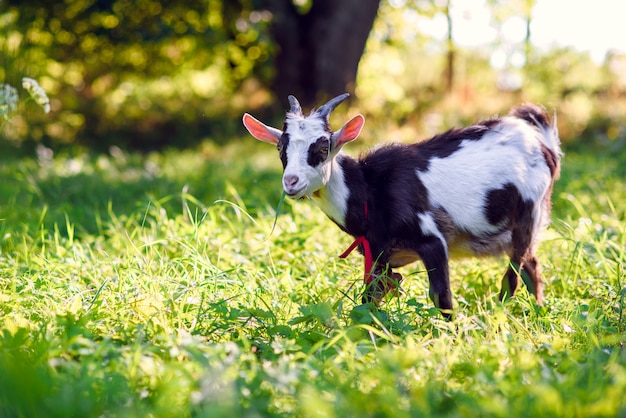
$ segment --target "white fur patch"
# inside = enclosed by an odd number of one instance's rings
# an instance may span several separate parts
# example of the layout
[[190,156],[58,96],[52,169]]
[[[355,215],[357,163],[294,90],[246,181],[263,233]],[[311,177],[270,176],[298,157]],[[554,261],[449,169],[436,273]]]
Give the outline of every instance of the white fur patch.
[[314,201],[326,215],[340,225],[345,227],[345,222],[349,197],[350,193],[345,181],[344,173],[339,163],[341,158],[341,153],[338,156],[326,164],[330,171],[328,181],[325,188],[320,189],[319,195],[314,197]]
[[418,213],[419,222],[420,228],[423,234],[437,237],[441,242],[446,252],[446,256],[448,256],[448,248],[446,240],[444,236],[438,227],[431,213]]
[[540,147],[539,132],[525,122],[515,118],[506,117],[495,127],[478,140],[466,140],[461,142],[461,148],[448,157],[431,159],[428,170],[423,172],[418,170],[417,175],[428,190],[430,203],[434,206],[443,208],[452,218],[459,228],[476,235],[487,232],[497,232],[498,227],[490,224],[485,216],[485,201],[487,193],[491,190],[501,188],[508,183],[515,185],[523,199],[539,202],[551,182],[551,176]]

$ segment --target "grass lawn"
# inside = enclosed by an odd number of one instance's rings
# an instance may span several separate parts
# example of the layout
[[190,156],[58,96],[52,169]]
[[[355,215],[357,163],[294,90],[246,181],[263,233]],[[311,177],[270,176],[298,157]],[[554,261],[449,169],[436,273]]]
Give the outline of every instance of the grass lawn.
[[390,416],[551,417],[626,416],[626,152],[566,150],[562,176],[554,191],[554,219],[539,250],[545,279],[545,307],[536,307],[524,287],[515,299],[501,305],[496,299],[507,259],[453,261],[451,271],[457,319],[445,322],[428,299],[427,278],[420,263],[400,270],[406,277],[403,296],[388,300],[380,313],[359,305],[363,263],[355,254],[343,261],[337,257],[352,241],[309,202],[286,202],[272,234],[276,206],[280,198],[280,163],[274,151],[248,137],[221,150],[208,145],[195,150],[137,156],[114,149],[109,155],[69,154],[53,155],[41,149],[36,158],[0,156],[0,417],[129,417]]

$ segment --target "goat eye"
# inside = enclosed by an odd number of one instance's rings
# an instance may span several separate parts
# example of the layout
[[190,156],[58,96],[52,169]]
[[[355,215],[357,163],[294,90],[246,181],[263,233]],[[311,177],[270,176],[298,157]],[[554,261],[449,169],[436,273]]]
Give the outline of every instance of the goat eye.
[[325,156],[329,153],[329,142],[328,140],[324,138],[319,138],[322,140],[319,145],[319,153]]

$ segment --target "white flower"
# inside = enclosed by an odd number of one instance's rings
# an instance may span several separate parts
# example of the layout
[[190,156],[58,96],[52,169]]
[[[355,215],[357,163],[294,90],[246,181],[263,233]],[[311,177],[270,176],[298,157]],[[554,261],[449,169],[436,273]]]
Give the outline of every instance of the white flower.
[[45,113],[49,113],[50,109],[49,99],[47,95],[45,90],[39,85],[37,81],[33,79],[25,76],[22,80],[22,84],[23,88],[27,90],[30,95],[35,101],[38,105],[42,107]]
[[17,89],[8,84],[0,84],[0,116],[7,117],[11,113],[15,111],[17,107],[18,95]]

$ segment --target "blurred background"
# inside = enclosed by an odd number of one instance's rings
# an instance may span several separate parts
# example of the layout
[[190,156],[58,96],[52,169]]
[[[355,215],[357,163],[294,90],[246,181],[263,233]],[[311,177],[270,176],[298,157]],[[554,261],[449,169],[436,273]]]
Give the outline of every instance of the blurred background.
[[[0,82],[19,87],[22,76],[37,79],[50,98],[51,112],[45,115],[33,102],[25,104],[1,129],[3,147],[31,149],[38,145],[53,148],[70,146],[107,152],[111,147],[142,151],[195,147],[203,143],[223,144],[249,140],[240,123],[243,111],[280,126],[288,94],[295,94],[307,108],[346,91],[354,94],[350,103],[337,109],[339,114],[363,113],[368,120],[363,137],[372,142],[423,138],[447,128],[508,111],[511,106],[524,101],[533,101],[557,112],[562,139],[567,143],[584,142],[593,146],[612,149],[626,147],[626,3],[620,0],[572,1],[562,0],[205,0],[67,0],[52,2],[45,0],[0,0]],[[337,128],[343,121],[332,119]]]

